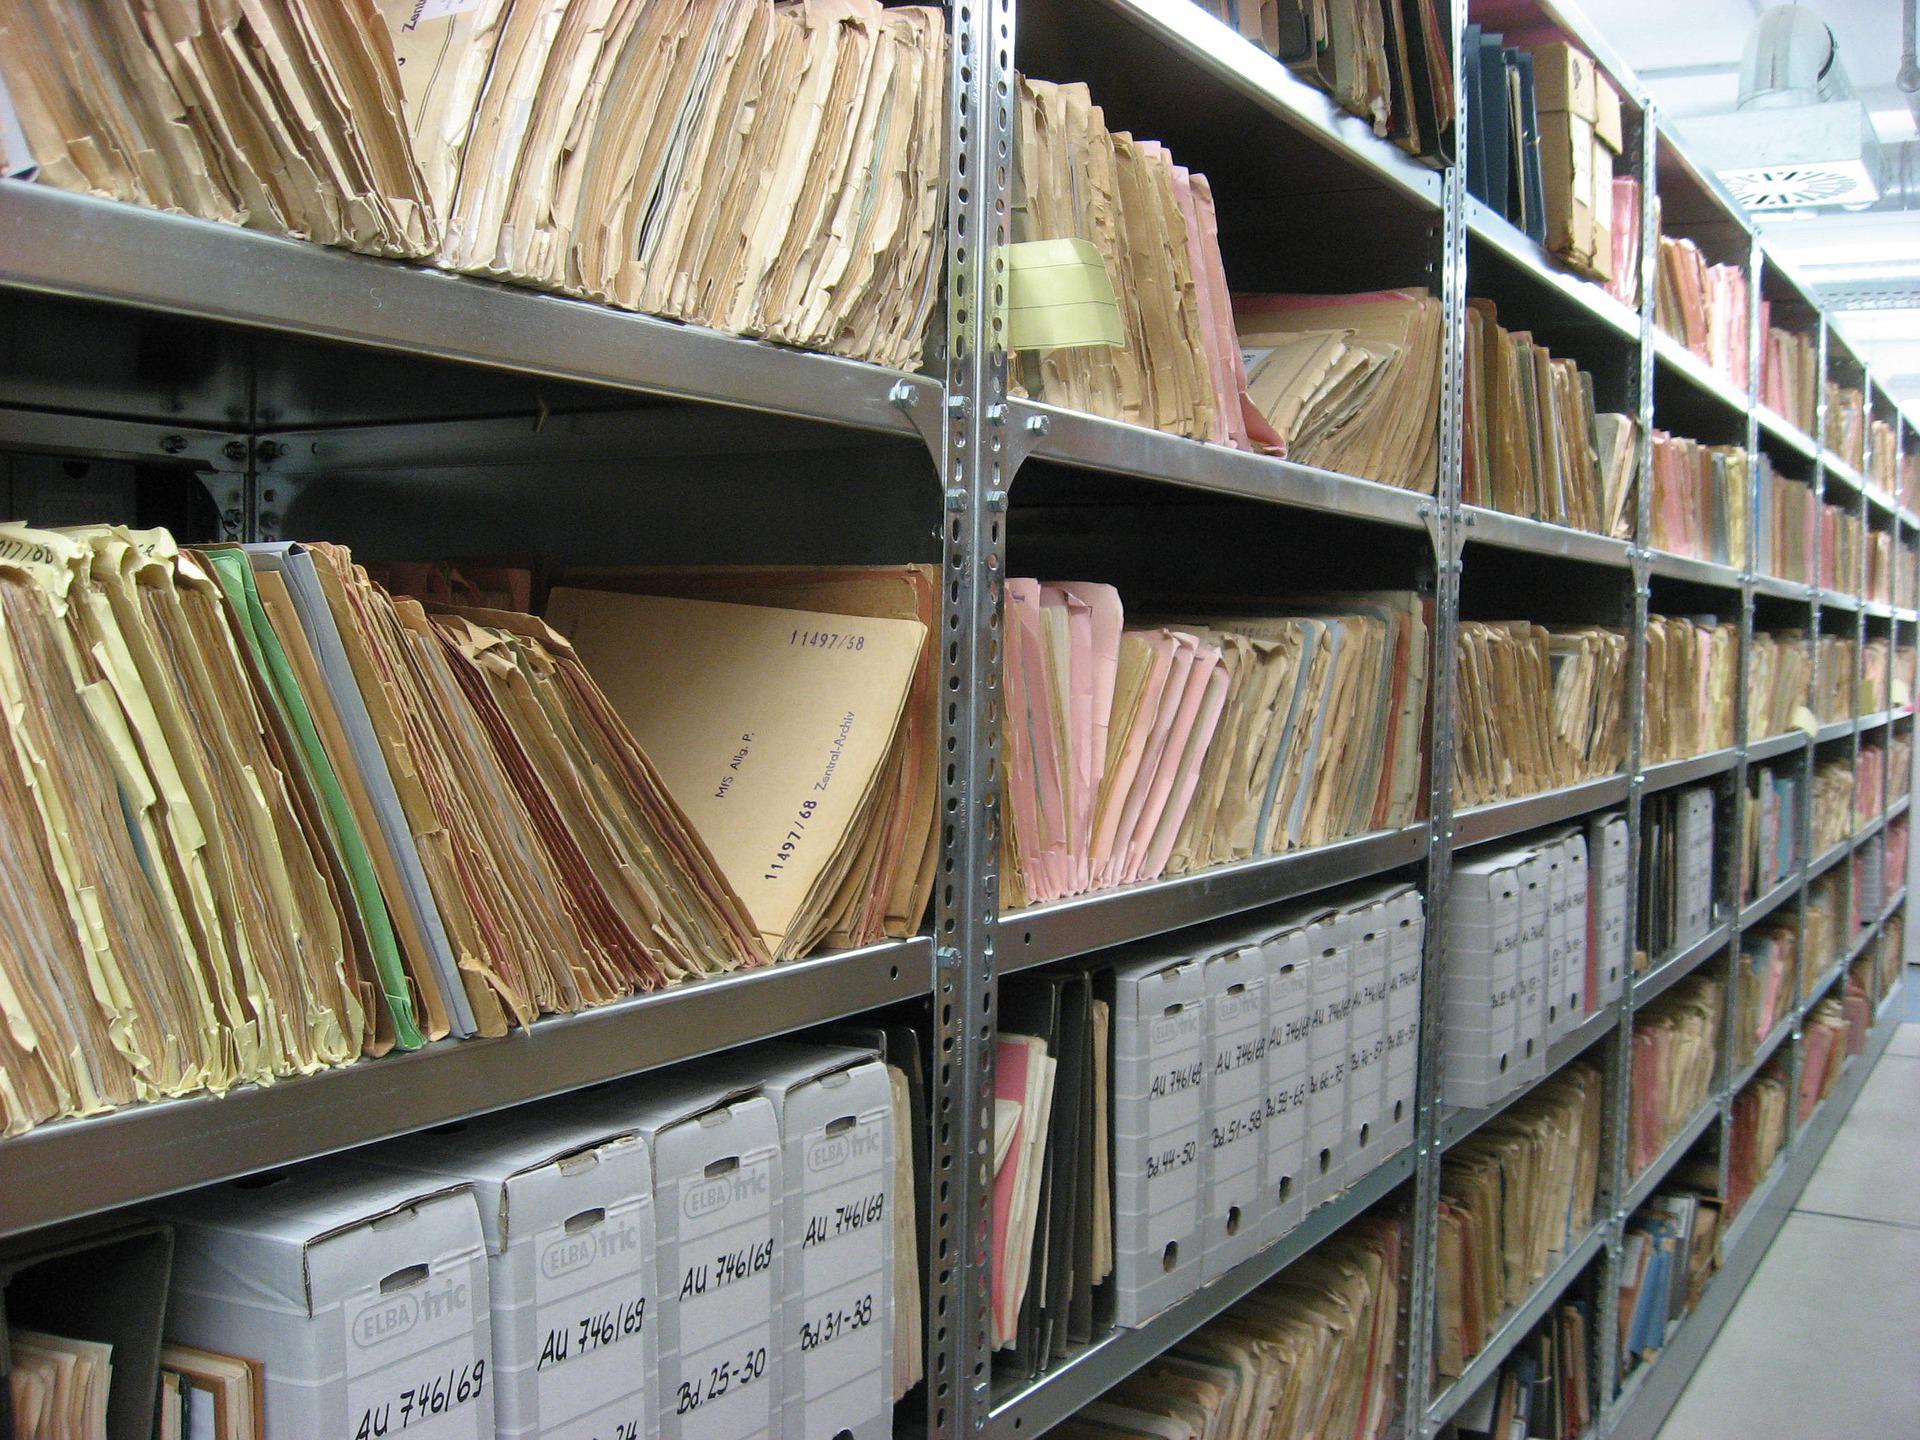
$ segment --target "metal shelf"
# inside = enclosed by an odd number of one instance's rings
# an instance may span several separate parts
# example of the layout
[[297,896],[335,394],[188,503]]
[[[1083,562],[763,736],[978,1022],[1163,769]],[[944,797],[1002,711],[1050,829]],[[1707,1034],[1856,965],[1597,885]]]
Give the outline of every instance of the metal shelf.
[[1860,730],[1876,729],[1890,724],[1896,713],[1892,710],[1884,710],[1865,716],[1859,717],[1858,724]]
[[1550,1046],[1541,1078],[1517,1089],[1489,1107],[1443,1107],[1439,1127],[1440,1145],[1450,1148],[1504,1112],[1521,1099],[1538,1091],[1543,1084],[1588,1050],[1598,1039],[1612,1031],[1618,1020],[1618,1006],[1609,1004],[1585,1018],[1582,1023]]
[[1766,574],[1756,573],[1749,578],[1755,594],[1795,601],[1810,602],[1813,597],[1814,589],[1808,582],[1787,579]]
[[1464,537],[1468,544],[1485,544],[1511,550],[1621,568],[1629,568],[1634,547],[1627,541],[1479,506],[1460,507],[1467,532]]
[[935,414],[942,388],[930,379],[830,355],[799,351],[587,302],[347,252],[214,222],[60,191],[33,183],[0,183],[0,287],[127,305],[202,320],[351,343],[531,375],[911,436],[917,434],[902,399]]
[[1653,351],[1657,362],[1693,385],[1698,391],[1744,417],[1748,409],[1747,397],[1726,377],[1695,355],[1680,341],[1655,326],[1651,331]]
[[1559,267],[1556,261],[1524,232],[1482,202],[1470,196],[1466,199],[1465,214],[1469,243],[1468,262],[1471,277],[1473,243],[1483,244],[1498,252],[1511,266],[1581,309],[1587,316],[1611,330],[1617,338],[1638,345],[1641,321],[1637,312],[1612,296],[1602,286]]
[[1637,1009],[1663,993],[1724,947],[1735,936],[1732,921],[1722,921],[1704,936],[1683,947],[1632,980],[1632,1004]]
[[1820,588],[1816,592],[1816,599],[1821,608],[1854,613],[1858,613],[1861,607],[1861,602],[1858,597],[1838,591]]
[[1497,801],[1455,812],[1453,841],[1456,847],[1474,845],[1574,818],[1625,800],[1630,786],[1627,775],[1610,775],[1556,790],[1516,799]]
[[1847,857],[1852,847],[1852,840],[1843,840],[1810,862],[1806,869],[1805,880],[1810,883]]
[[1871,618],[1890,621],[1893,619],[1893,608],[1891,603],[1868,599],[1862,602],[1862,611]]
[[1746,748],[1746,757],[1749,765],[1786,755],[1795,751],[1803,751],[1809,743],[1809,737],[1802,731],[1794,731],[1751,742]]
[[1642,766],[1642,795],[1704,779],[1731,771],[1737,766],[1742,752],[1740,747],[1734,746],[1691,757]]
[[1910,805],[1912,798],[1908,795],[1901,795],[1893,799],[1889,804],[1886,811],[1886,819],[1890,822],[1906,812]]
[[1854,730],[1855,722],[1851,719],[1822,723],[1814,735],[1815,743],[1824,744],[1851,736]]
[[1907,887],[1903,885],[1896,892],[1894,897],[1883,910],[1880,915],[1878,923],[1882,927],[1905,904],[1907,897]]
[[1737,1096],[1767,1064],[1788,1036],[1793,1033],[1797,1018],[1790,1012],[1775,1026],[1773,1031],[1757,1046],[1753,1056],[1741,1069],[1727,1087],[1729,1096]]
[[1116,21],[1131,22],[1158,43],[1206,73],[1207,78],[1265,110],[1326,151],[1347,160],[1373,180],[1438,211],[1442,189],[1439,174],[1373,132],[1365,122],[1343,111],[1328,96],[1295,77],[1282,63],[1204,12],[1195,13],[1188,0],[1101,0]]
[[[1604,1218],[1594,1223],[1579,1241],[1558,1260],[1529,1295],[1502,1320],[1485,1346],[1464,1368],[1463,1374],[1446,1385],[1428,1407],[1426,1424],[1431,1432],[1451,1420],[1495,1373],[1524,1337],[1541,1321],[1590,1262],[1604,1249],[1609,1224]],[[1410,1343],[1422,1343],[1422,1337],[1413,1336]]]
[[997,1393],[983,1425],[984,1440],[1030,1440],[1068,1417],[1276,1275],[1412,1177],[1415,1157],[1409,1148],[1388,1159],[1332,1201],[1309,1213],[1289,1235],[1135,1329],[1115,1329],[1034,1379]]
[[1650,573],[1661,578],[1738,590],[1743,582],[1742,572],[1734,566],[1659,550],[1646,550]]
[[1741,909],[1738,919],[1739,928],[1744,931],[1765,918],[1785,901],[1797,893],[1802,883],[1803,878],[1797,867],[1795,871],[1774,885],[1759,897]]
[[1702,1137],[1718,1117],[1721,1092],[1714,1090],[1705,1103],[1664,1146],[1652,1163],[1628,1185],[1619,1208],[1623,1215],[1630,1215],[1641,1207],[1662,1184],[1684,1156]]
[[1434,510],[1433,496],[1358,478],[1023,399],[1007,401],[1012,431],[1031,440],[1030,457],[1102,473],[1124,475],[1192,489],[1355,518],[1407,529],[1426,529]]
[[930,993],[932,942],[918,937],[683,984],[574,1015],[549,1017],[499,1039],[453,1040],[267,1086],[128,1106],[100,1116],[47,1124],[0,1143],[0,1237],[310,1158],[644,1071]]
[[999,971],[1008,973],[1246,911],[1416,863],[1426,857],[1429,826],[1423,821],[1399,831],[1378,832],[1316,848],[1218,866],[1190,874],[1079,896],[1004,913],[998,920],[996,944]]
[[1848,955],[1828,966],[1815,980],[1806,993],[1806,998],[1796,1006],[1796,1021],[1803,1024],[1807,1016],[1815,1006],[1846,973],[1852,957]]
[[1755,403],[1752,413],[1763,431],[1809,460],[1818,459],[1819,447],[1813,438],[1786,418],[1763,404]]
[[1829,476],[1839,479],[1856,492],[1867,494],[1872,490],[1865,477],[1834,451],[1823,448],[1819,456],[1820,464]]
[[1885,819],[1883,814],[1874,818],[1863,827],[1856,831],[1851,840],[1851,847],[1856,849],[1881,832],[1884,827]]

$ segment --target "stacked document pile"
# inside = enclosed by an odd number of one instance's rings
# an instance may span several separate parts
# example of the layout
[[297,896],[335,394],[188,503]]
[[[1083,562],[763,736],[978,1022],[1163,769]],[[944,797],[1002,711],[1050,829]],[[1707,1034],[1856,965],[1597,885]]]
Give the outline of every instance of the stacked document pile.
[[1725,987],[1717,978],[1698,974],[1685,979],[1634,1018],[1628,1172],[1635,1177],[1644,1172],[1707,1103],[1716,1061]]
[[1808,1014],[1803,1029],[1801,1085],[1796,1120],[1797,1125],[1804,1126],[1836,1087],[1848,1057],[1852,1038],[1848,1012],[1842,999],[1831,995],[1820,1000]]
[[1643,807],[1636,947],[1649,966],[1677,954],[1706,936],[1714,926],[1714,787],[1705,785],[1686,789],[1659,792],[1647,798]]
[[[1657,1192],[1626,1222],[1618,1290],[1621,1333],[1621,1375],[1656,1360],[1667,1342],[1670,1328],[1696,1305],[1715,1268],[1721,1210],[1718,1202],[1695,1188],[1681,1188]],[[1717,1190],[1717,1174],[1707,1188]]]
[[1710,446],[1655,430],[1653,437],[1651,508],[1651,542],[1655,549],[1735,567],[1745,566],[1748,546],[1750,474],[1744,447]]
[[1851,636],[1824,634],[1818,637],[1815,646],[1815,711],[1822,725],[1851,720],[1855,716],[1857,691],[1856,668],[1859,650],[1858,642]]
[[1498,325],[1493,303],[1477,299],[1469,302],[1465,381],[1466,421],[1463,439],[1462,501],[1621,539],[1631,536],[1635,422],[1629,416],[1595,412],[1592,377],[1572,360],[1554,357],[1527,332],[1509,332]]
[[1902,950],[1903,930],[1901,916],[1890,917],[1881,931],[1875,934],[1853,968],[1856,979],[1865,989],[1877,1012],[1901,980],[1905,963]]
[[1761,323],[1766,337],[1761,358],[1760,403],[1810,436],[1817,426],[1817,403],[1820,392],[1818,348],[1814,341],[1803,335],[1767,324],[1771,302],[1761,299]]
[[1748,738],[1753,741],[1784,734],[1796,726],[1795,712],[1809,709],[1812,678],[1812,660],[1803,631],[1755,631],[1750,648],[1748,686]]
[[1826,386],[1827,410],[1823,435],[1826,449],[1838,455],[1847,464],[1857,470],[1865,469],[1865,448],[1868,423],[1865,396],[1860,388],[1829,381]]
[[1410,593],[1351,594],[1303,601],[1298,615],[1211,618],[1128,628],[1119,595],[1110,585],[1011,579],[1005,589],[1007,656],[1002,904],[1010,908],[1407,825],[1418,817],[1424,787],[1423,734],[1429,627],[1426,602]]
[[1864,716],[1890,707],[1890,640],[1883,636],[1868,638],[1861,648],[1861,665],[1857,711]]
[[1376,133],[1430,163],[1445,165],[1453,159],[1453,60],[1439,18],[1445,11],[1430,0],[1393,0],[1383,6],[1343,0],[1321,3],[1287,0],[1195,0],[1201,8],[1284,62],[1300,77],[1323,90],[1347,111],[1369,122]]
[[1820,981],[1840,959],[1848,946],[1851,927],[1848,922],[1850,886],[1845,872],[1837,868],[1825,873],[1808,886],[1805,915],[1804,962],[1800,971],[1800,999],[1809,999]]
[[1437,431],[1426,421],[1439,405],[1443,327],[1439,300],[1423,292],[1386,291],[1349,295],[1236,294],[1233,305],[1238,347],[1245,355],[1249,404],[1274,430],[1274,449],[1298,463],[1427,493],[1434,491],[1437,473]]
[[107,1440],[109,1395],[113,1374],[113,1346],[99,1341],[58,1336],[15,1325],[9,1326],[7,1392],[0,1395],[0,1414],[11,1420],[6,1430],[11,1440]]
[[1893,537],[1889,531],[1874,530],[1870,528],[1867,533],[1866,578],[1864,594],[1867,599],[1889,604],[1893,603]]
[[1853,817],[1856,830],[1883,812],[1885,801],[1885,780],[1888,752],[1885,742],[1868,740],[1860,745],[1855,771],[1855,791],[1853,799]]
[[1535,1440],[1582,1440],[1591,1430],[1597,1405],[1595,1377],[1591,1366],[1592,1304],[1577,1296],[1558,1305],[1516,1347],[1487,1385],[1463,1406],[1452,1424],[1460,1440],[1508,1440],[1519,1435]]
[[1750,1064],[1762,1043],[1773,1034],[1794,1003],[1796,988],[1794,977],[1799,935],[1796,923],[1776,920],[1744,936],[1737,973],[1733,1065],[1738,1068]]
[[1368,1217],[1357,1221],[1164,1352],[1159,1358],[1063,1422],[1054,1432],[1065,1440],[1263,1440],[1276,1435],[1338,1436],[1343,1440],[1384,1440],[1395,1417],[1395,1352],[1404,1280],[1401,1270],[1402,1227],[1392,1219]]
[[1773,888],[1791,872],[1798,863],[1800,805],[1802,790],[1797,764],[1775,770],[1763,764],[1751,767],[1748,802],[1741,815],[1744,834],[1742,849],[1742,903],[1752,901]]
[[1334,1199],[1407,1145],[1412,1136],[1424,923],[1421,895],[1410,886],[1392,884],[1347,891],[1256,925],[1226,922],[1184,942],[1151,941],[1070,967],[1004,980],[997,1071],[993,1269],[994,1341],[1006,1370],[1030,1377],[1112,1326],[1139,1326],[1291,1232],[1313,1208]]
[[139,16],[122,5],[82,10],[34,0],[6,27],[0,66],[26,148],[0,150],[0,170],[34,169],[47,184],[600,300],[734,332],[902,367],[917,365],[940,269],[947,61],[942,13],[934,7],[884,8],[873,0],[702,0],[695,4],[493,0],[421,5],[414,0],[280,1],[210,12],[174,7]]
[[1612,276],[1606,283],[1607,292],[1623,304],[1637,311],[1640,304],[1641,225],[1643,197],[1639,180],[1632,176],[1616,176],[1613,182],[1611,240],[1613,248]]
[[[199,1389],[205,1376],[233,1409],[257,1410],[265,1426],[226,1428],[222,1436],[399,1434],[426,1409],[435,1433],[454,1436],[647,1435],[690,1437],[705,1433],[889,1436],[895,1400],[916,1377],[918,1294],[914,1160],[915,1075],[885,1062],[892,1039],[869,1031],[876,1044],[824,1045],[785,1041],[441,1127],[362,1152],[355,1167],[310,1166],[215,1187],[167,1203],[177,1238],[166,1356]],[[356,1371],[339,1363],[343,1333],[363,1352]]]
[[1814,542],[1819,516],[1819,504],[1809,483],[1775,473],[1770,457],[1761,452],[1757,459],[1757,506],[1755,516],[1755,565],[1760,573],[1809,584],[1813,579]]
[[1575,1246],[1593,1223],[1603,1124],[1603,1082],[1597,1068],[1576,1062],[1452,1148],[1442,1162],[1437,1266],[1438,1286],[1434,1364],[1441,1379],[1457,1378],[1486,1344],[1504,1316],[1529,1295],[1559,1257]]
[[1734,1099],[1728,1145],[1728,1180],[1726,1198],[1728,1216],[1736,1215],[1772,1171],[1776,1159],[1784,1146],[1790,1087],[1785,1060],[1783,1055],[1770,1062]]
[[1861,516],[1848,506],[1823,504],[1821,515],[1818,582],[1824,588],[1848,595],[1855,594],[1862,578],[1865,543],[1865,524]]
[[1545,1074],[1549,1048],[1620,993],[1626,969],[1626,882],[1624,816],[1595,817],[1588,831],[1569,829],[1540,837],[1530,844],[1469,852],[1455,865],[1455,898],[1447,920],[1443,1092],[1449,1105],[1476,1109],[1495,1105]]
[[1899,438],[1896,426],[1876,417],[1869,425],[1869,479],[1884,495],[1893,496],[1897,493],[1899,463]]
[[1459,627],[1456,804],[1465,807],[1544,792],[1617,772],[1625,760],[1628,722],[1625,687],[1629,646],[1623,632],[1596,626],[1552,630],[1526,621],[1462,622]]
[[1734,745],[1740,626],[1733,623],[1704,623],[1686,619],[1650,615],[1647,629],[1645,733],[1643,737],[1643,764],[1683,759]]
[[1659,243],[1659,272],[1655,300],[1655,320],[1658,327],[1743,391],[1748,383],[1748,278],[1742,267],[1732,264],[1710,264],[1694,241],[1661,235]]

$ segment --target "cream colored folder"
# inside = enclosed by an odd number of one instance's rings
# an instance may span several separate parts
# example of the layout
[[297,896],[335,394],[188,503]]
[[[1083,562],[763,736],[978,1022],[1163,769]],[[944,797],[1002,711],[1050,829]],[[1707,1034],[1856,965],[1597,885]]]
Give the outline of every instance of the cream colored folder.
[[899,726],[927,630],[917,621],[872,619],[774,608],[558,588],[549,597],[548,618],[574,645],[732,882],[777,960],[801,955],[818,940],[823,913],[853,858],[849,843],[877,793],[877,782]]

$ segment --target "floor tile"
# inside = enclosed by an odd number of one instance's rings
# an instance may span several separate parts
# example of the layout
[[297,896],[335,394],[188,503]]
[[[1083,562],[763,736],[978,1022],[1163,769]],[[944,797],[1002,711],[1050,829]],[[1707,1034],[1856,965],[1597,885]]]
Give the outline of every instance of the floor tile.
[[[1913,1143],[1914,1117],[1920,1114],[1920,1057],[1889,1053],[1881,1058],[1797,1203],[1796,1209],[1850,1217],[1920,1224],[1920,1146]],[[1904,1026],[1901,1036],[1920,1027]]]
[[[1888,1053],[1907,1056],[1920,1057],[1920,1023],[1912,1023],[1913,1018],[1911,1010],[1909,1022],[1901,1024],[1895,1031],[1889,1043]],[[1909,986],[1909,992],[1913,997],[1913,1004],[1920,1004],[1920,981]]]
[[1658,1440],[1801,1440],[1845,1436],[1852,1440],[1898,1440],[1920,1431],[1920,1344],[1912,1319],[1920,1310],[1920,1229],[1795,1212],[1786,1222],[1661,1431]]

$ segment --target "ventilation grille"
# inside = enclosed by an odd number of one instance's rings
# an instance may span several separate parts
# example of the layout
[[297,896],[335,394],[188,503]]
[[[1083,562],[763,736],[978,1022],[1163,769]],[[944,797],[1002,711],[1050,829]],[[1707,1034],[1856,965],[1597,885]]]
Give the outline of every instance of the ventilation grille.
[[1718,171],[1718,176],[1739,203],[1749,212],[1873,203],[1879,192],[1858,162],[1844,162],[1838,165],[1808,164]]

